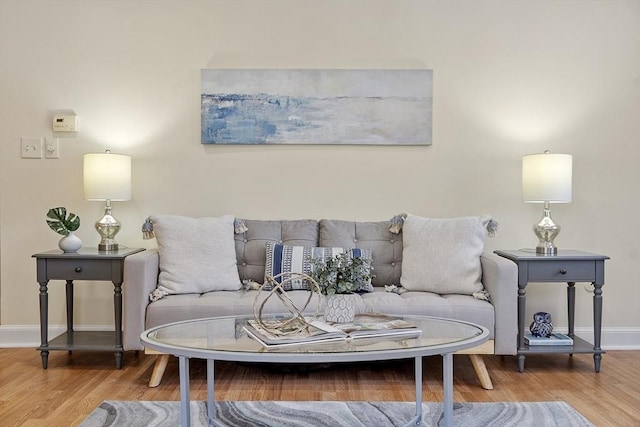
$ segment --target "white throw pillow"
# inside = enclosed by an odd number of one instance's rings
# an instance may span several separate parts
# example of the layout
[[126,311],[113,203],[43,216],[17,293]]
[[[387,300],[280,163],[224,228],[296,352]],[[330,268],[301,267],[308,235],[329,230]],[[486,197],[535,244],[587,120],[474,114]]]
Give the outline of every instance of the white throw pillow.
[[487,226],[491,220],[490,216],[450,218],[426,218],[412,215],[408,215],[403,224],[403,248],[401,284],[406,290],[432,292],[440,294],[460,294],[471,295],[475,292],[482,290],[480,257],[483,251]]
[[234,237],[234,216],[194,218],[170,215],[150,215],[159,251],[159,272],[158,289],[169,294],[201,293],[224,290],[237,290],[242,287],[237,268]]

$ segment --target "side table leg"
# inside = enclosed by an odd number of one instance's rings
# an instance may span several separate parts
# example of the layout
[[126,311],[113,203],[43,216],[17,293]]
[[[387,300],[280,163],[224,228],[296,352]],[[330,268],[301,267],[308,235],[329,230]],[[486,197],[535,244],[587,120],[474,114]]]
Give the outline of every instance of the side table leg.
[[66,280],[66,305],[67,313],[66,311],[67,325],[67,332],[72,332],[73,330],[74,304],[73,306],[74,296],[74,287],[73,280]]
[[39,282],[40,286],[39,302],[40,308],[40,321],[41,343],[40,349],[43,369],[48,369],[48,357],[49,353],[48,348],[48,293],[47,289],[48,281]]
[[524,370],[525,362],[525,355],[521,354],[517,356],[518,369],[521,374]]
[[[567,293],[567,298],[568,320],[568,335],[573,337],[574,333],[575,309],[575,282],[568,282]],[[569,356],[573,356],[572,352]]]
[[117,369],[121,369],[123,364],[123,350],[122,327],[122,283],[114,283],[114,312],[115,334],[115,356]]
[[[66,310],[67,328],[66,330],[68,338],[73,342],[73,329],[74,307],[74,285],[73,280],[66,280],[65,292],[66,294]],[[68,349],[68,354],[71,355],[72,351]]]
[[575,282],[568,282],[567,292],[567,296],[568,322],[568,331],[569,335],[573,335],[574,333],[575,305]]
[[123,352],[119,351],[116,351],[114,355],[115,355],[116,368],[119,369],[121,369],[123,365]]
[[598,353],[596,355],[595,353],[593,357],[594,359],[594,364],[595,372],[598,373],[600,372],[600,368],[601,364],[602,354]]
[[522,352],[525,348],[524,335],[524,329],[526,305],[526,289],[527,281],[520,281],[518,284],[518,297],[517,301],[518,317],[518,341],[517,345],[518,355],[518,368],[519,372],[524,372],[525,356]]
[[180,355],[179,360],[179,368],[180,390],[181,401],[180,405],[181,425],[183,427],[190,427],[190,400],[189,369],[189,358]]
[[602,295],[602,284],[593,283],[594,287],[593,305],[594,325],[594,350],[598,352],[593,355],[596,374],[600,372],[600,368],[602,356],[601,352],[601,338],[602,316],[602,306],[603,302]]

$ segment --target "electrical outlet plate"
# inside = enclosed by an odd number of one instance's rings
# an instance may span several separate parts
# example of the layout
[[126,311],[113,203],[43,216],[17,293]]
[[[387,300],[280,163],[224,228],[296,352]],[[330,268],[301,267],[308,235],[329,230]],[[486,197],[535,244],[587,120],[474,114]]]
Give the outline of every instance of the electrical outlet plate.
[[21,158],[39,159],[43,159],[43,138],[21,137]]

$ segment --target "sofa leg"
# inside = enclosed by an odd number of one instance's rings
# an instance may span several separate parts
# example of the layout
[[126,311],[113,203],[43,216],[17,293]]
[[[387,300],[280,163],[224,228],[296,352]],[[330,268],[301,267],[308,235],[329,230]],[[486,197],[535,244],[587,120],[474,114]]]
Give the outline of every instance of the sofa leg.
[[157,387],[160,383],[163,375],[167,366],[170,356],[171,355],[165,354],[161,354],[156,356],[156,360],[155,362],[153,371],[148,386],[151,387]]
[[492,382],[488,372],[482,355],[478,354],[469,354],[470,359],[477,375],[481,385],[485,389],[490,390],[494,389],[493,388]]

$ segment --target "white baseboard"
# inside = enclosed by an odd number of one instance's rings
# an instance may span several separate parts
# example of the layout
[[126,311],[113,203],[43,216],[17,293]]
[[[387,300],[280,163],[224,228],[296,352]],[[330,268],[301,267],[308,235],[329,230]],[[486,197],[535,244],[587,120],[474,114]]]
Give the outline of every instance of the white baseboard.
[[[31,347],[36,348],[40,346],[40,329],[39,325],[0,325],[0,348],[27,348]],[[88,326],[74,326],[74,330],[79,331],[114,331],[114,326],[86,325]],[[65,332],[66,330],[66,325],[50,325],[48,332],[49,340]]]
[[[605,350],[640,350],[640,328],[621,327],[619,328],[602,328],[601,347]],[[593,328],[588,328],[575,328],[575,335],[589,342],[593,343]],[[568,329],[564,328],[562,332],[566,333]]]
[[[0,348],[37,348],[40,344],[40,329],[38,325],[0,325]],[[603,328],[602,333],[602,348],[605,350],[640,350],[640,328]],[[593,341],[593,328],[575,328],[576,335],[590,342]],[[74,330],[81,331],[113,330],[113,325],[107,326],[90,325],[88,326],[76,326]],[[66,330],[66,326],[60,325],[54,325],[49,327],[49,337],[50,339],[62,333]],[[567,333],[566,329],[558,328],[559,332]]]

